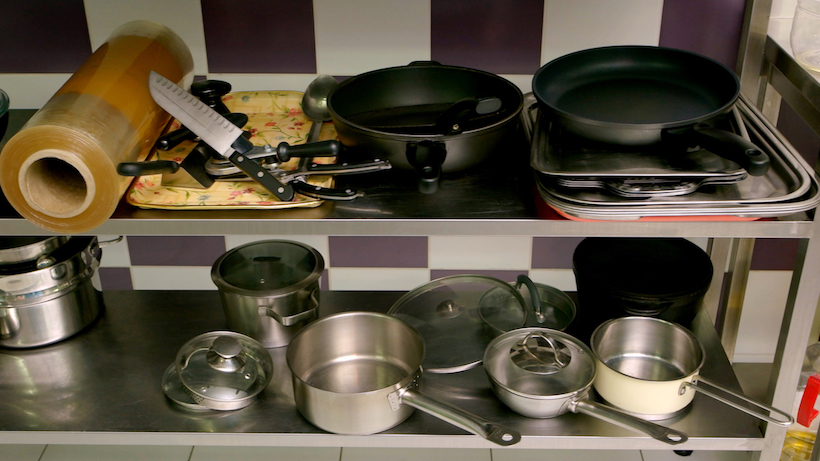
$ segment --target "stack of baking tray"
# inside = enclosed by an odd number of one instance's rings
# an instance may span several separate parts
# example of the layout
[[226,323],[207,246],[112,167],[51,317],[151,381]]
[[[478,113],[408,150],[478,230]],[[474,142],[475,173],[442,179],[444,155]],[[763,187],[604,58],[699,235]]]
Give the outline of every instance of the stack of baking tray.
[[727,122],[732,130],[749,139],[770,156],[770,169],[762,176],[749,176],[740,166],[713,153],[697,148],[669,156],[659,151],[615,147],[605,151],[583,145],[567,147],[566,143],[554,138],[563,134],[549,130],[549,122],[541,117],[534,97],[527,95],[528,110],[522,113],[523,123],[531,144],[530,164],[534,171],[540,198],[561,216],[576,220],[749,220],[790,215],[815,208],[820,202],[820,189],[817,174],[772,125],[741,96]]

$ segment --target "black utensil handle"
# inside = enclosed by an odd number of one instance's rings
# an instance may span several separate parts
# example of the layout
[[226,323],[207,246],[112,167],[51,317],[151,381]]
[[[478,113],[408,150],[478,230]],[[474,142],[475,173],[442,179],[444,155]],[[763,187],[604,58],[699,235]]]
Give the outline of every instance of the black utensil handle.
[[331,157],[338,156],[341,150],[341,142],[334,140],[328,140],[318,142],[295,145],[290,145],[286,142],[280,143],[277,147],[277,156],[281,162],[286,162],[293,157]]
[[156,146],[158,149],[166,151],[171,149],[186,140],[192,140],[196,138],[195,134],[185,127],[182,127],[174,131],[164,134],[157,139]]
[[174,173],[178,171],[180,166],[177,162],[170,160],[154,160],[156,161],[138,162],[123,162],[117,165],[117,173],[122,176],[137,176],[160,173]]
[[418,174],[418,190],[425,194],[431,194],[437,191],[441,174],[442,164],[444,163],[446,155],[446,148],[444,142],[426,141],[422,141],[417,143],[413,142],[407,144],[406,149],[406,156],[409,164],[415,168]]
[[301,194],[309,197],[323,200],[344,201],[348,201],[363,196],[363,194],[351,189],[329,188],[311,185],[311,184],[301,181],[294,181],[288,184],[292,185],[295,191]]
[[770,163],[768,155],[761,150],[754,144],[742,136],[704,124],[696,124],[693,129],[696,142],[702,147],[711,151],[717,155],[724,157],[737,163],[745,169],[751,176],[762,176],[767,173]]
[[291,201],[294,196],[294,191],[291,185],[282,183],[263,167],[254,161],[244,155],[253,148],[253,144],[248,140],[240,135],[231,146],[236,150],[228,158],[233,164],[255,181],[282,201]]

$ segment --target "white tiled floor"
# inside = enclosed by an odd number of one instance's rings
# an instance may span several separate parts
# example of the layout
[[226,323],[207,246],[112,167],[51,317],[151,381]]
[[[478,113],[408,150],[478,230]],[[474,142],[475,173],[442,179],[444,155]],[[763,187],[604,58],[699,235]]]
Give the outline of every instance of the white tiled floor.
[[192,450],[190,446],[149,446],[109,445],[101,446],[95,445],[48,445],[39,461],[188,461]]
[[342,449],[321,447],[315,448],[283,447],[195,447],[189,461],[223,461],[230,460],[253,461],[340,461]]

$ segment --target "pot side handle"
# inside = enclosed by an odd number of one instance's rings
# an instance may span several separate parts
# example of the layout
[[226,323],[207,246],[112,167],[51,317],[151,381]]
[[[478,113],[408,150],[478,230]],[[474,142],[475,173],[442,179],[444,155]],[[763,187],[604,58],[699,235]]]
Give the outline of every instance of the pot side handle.
[[[680,392],[683,393],[686,387],[690,387],[696,391],[704,394],[738,410],[760,419],[780,426],[787,427],[794,423],[794,418],[789,414],[781,410],[760,402],[756,401],[712,381],[696,375],[692,382],[685,382],[681,385]],[[783,419],[777,419],[772,417],[765,413],[756,411],[745,407],[716,393],[705,388],[702,385],[710,386],[760,409],[783,416]]]
[[502,446],[508,446],[517,443],[522,439],[519,432],[495,423],[486,420],[478,416],[446,403],[435,400],[413,389],[406,389],[400,395],[400,402],[422,411],[465,430],[482,437],[489,441]]
[[575,402],[570,406],[570,410],[576,413],[583,413],[603,420],[619,426],[645,433],[655,439],[671,445],[675,445],[683,443],[689,439],[687,434],[655,423],[638,418],[614,408],[591,401],[585,400]]

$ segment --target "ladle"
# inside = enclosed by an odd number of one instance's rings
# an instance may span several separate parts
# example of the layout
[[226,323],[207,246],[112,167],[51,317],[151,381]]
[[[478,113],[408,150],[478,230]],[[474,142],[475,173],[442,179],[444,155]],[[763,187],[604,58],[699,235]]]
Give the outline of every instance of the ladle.
[[305,91],[302,101],[302,109],[305,115],[314,122],[308,135],[306,143],[317,142],[323,122],[331,120],[327,104],[327,100],[329,95],[339,83],[330,75],[319,75],[309,84]]

